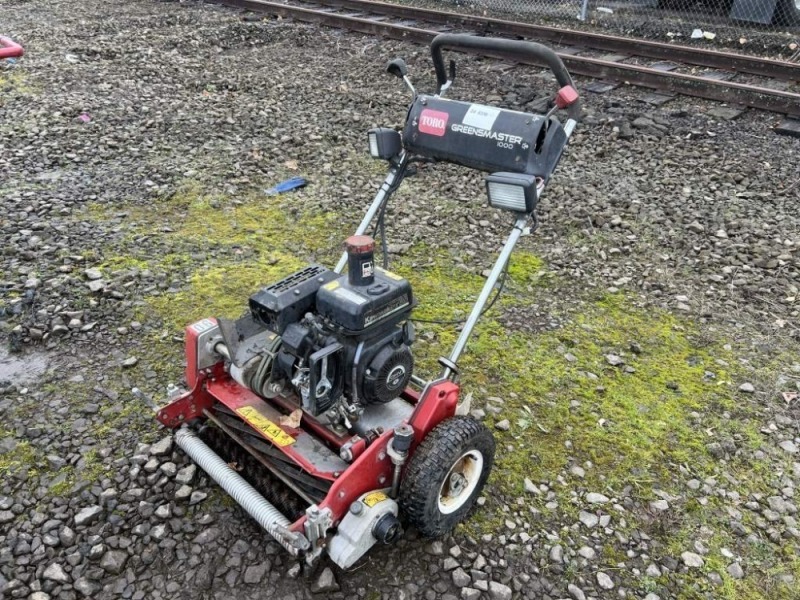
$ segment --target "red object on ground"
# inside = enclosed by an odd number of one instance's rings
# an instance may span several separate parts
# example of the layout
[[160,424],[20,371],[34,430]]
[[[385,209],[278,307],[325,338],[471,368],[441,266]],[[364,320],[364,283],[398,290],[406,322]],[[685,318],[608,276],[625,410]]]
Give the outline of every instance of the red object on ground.
[[21,57],[24,53],[24,48],[9,38],[0,35],[0,59],[13,58]]

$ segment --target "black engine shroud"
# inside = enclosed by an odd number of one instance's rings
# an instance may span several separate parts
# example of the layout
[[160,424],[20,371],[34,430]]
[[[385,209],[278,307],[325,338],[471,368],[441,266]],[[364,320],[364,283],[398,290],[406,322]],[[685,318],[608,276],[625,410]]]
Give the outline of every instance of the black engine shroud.
[[410,349],[413,338],[413,329],[408,319],[415,303],[409,282],[403,278],[387,271],[375,268],[373,281],[366,285],[354,285],[348,278],[318,265],[312,265],[256,292],[249,301],[251,315],[245,317],[281,337],[279,349],[271,357],[270,380],[288,382],[301,396],[303,409],[316,416],[330,409],[343,397],[351,407],[388,402],[397,397],[407,385],[413,370],[413,359]]

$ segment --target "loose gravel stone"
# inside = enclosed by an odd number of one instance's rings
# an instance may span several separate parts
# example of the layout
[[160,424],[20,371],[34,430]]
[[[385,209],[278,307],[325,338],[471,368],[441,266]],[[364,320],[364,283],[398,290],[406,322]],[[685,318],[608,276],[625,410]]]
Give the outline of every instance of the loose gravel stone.
[[61,565],[57,563],[52,563],[44,570],[43,577],[48,580],[54,581],[58,583],[65,584],[71,582],[69,575],[66,573]]
[[197,471],[197,467],[194,464],[190,464],[180,469],[175,476],[175,481],[180,484],[187,485],[191,483],[194,478]]
[[452,572],[452,578],[453,582],[457,587],[462,588],[468,586],[471,582],[471,578],[463,569],[459,567]]
[[481,596],[481,591],[474,588],[466,587],[461,589],[461,600],[478,600]]
[[327,593],[339,591],[339,585],[335,578],[332,570],[328,567],[326,567],[317,579],[311,586],[311,591],[314,593]]
[[103,512],[103,508],[96,505],[81,509],[76,515],[74,520],[77,527],[81,527],[92,523],[99,519]]
[[590,529],[594,527],[598,524],[600,519],[597,515],[582,510],[579,514],[579,519],[581,523],[585,526]]
[[489,595],[492,600],[511,600],[512,596],[512,592],[511,588],[499,582],[491,581],[489,584]]
[[598,571],[596,575],[596,579],[598,584],[602,589],[609,590],[614,589],[615,585],[611,577],[602,571]]
[[591,504],[604,504],[609,502],[609,498],[602,494],[594,492],[589,492],[591,493],[586,494],[585,500]]
[[779,443],[780,448],[781,448],[788,453],[793,454],[798,454],[798,447],[793,441],[789,440],[785,440]]
[[191,487],[187,485],[181,485],[176,491],[174,495],[174,500],[179,501],[186,500],[191,497],[193,491]]
[[575,600],[586,600],[586,595],[582,589],[573,584],[569,584],[567,589],[571,597]]
[[541,495],[541,490],[528,478],[524,478],[524,488],[526,492],[536,495]]
[[729,565],[726,570],[730,576],[734,579],[740,579],[744,578],[744,572],[740,564],[735,562]]
[[658,512],[663,512],[669,509],[669,505],[667,501],[662,499],[660,499],[650,503],[650,507],[653,511]]
[[127,553],[120,551],[110,550],[104,553],[100,561],[100,567],[109,573],[117,575],[121,573],[124,568],[128,558]]
[[[245,571],[243,579],[246,584],[256,584],[261,583],[267,572],[270,564],[262,563],[261,564],[249,566]],[[317,583],[320,588],[319,591],[336,591],[331,588],[332,584],[326,580],[321,582],[318,579]]]
[[161,440],[154,444],[150,448],[150,454],[153,456],[163,456],[167,455],[172,451],[173,443],[173,439],[171,435],[161,439]]
[[443,563],[443,567],[446,571],[450,571],[457,568],[459,565],[458,561],[454,558],[450,557],[445,558]]
[[563,553],[563,549],[561,545],[554,545],[550,550],[549,556],[551,561],[555,563],[559,563],[563,562],[564,555]]
[[704,566],[704,562],[703,558],[699,555],[692,552],[686,551],[681,554],[681,558],[683,562],[687,567],[694,568],[700,568]]

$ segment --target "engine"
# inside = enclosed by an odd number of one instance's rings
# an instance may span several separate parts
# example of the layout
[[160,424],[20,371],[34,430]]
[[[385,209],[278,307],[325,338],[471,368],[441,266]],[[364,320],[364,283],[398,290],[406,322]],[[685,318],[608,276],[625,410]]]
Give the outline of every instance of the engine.
[[220,331],[230,356],[230,374],[237,382],[263,397],[273,397],[293,390],[299,398],[304,411],[333,425],[355,423],[367,405],[389,402],[398,396],[409,382],[414,365],[410,347],[413,340],[413,328],[409,319],[414,302],[410,283],[402,277],[374,266],[374,241],[368,236],[352,236],[346,241],[350,271],[344,277],[320,265],[311,265],[256,292],[249,300],[250,312],[237,321],[219,320]]

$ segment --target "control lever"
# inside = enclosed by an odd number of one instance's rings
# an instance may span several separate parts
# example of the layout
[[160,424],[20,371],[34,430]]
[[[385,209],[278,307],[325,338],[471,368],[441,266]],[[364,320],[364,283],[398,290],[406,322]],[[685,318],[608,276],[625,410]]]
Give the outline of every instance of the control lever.
[[407,66],[405,62],[402,58],[395,58],[387,63],[386,69],[388,73],[392,75],[401,79],[407,76],[408,72]]
[[386,70],[389,74],[402,79],[411,92],[413,98],[416,98],[417,93],[408,76],[408,69],[405,61],[401,58],[395,58],[387,63]]
[[449,63],[449,72],[447,81],[443,84],[438,91],[437,96],[443,97],[445,93],[453,83],[455,79],[456,75],[456,67],[455,60],[451,59]]
[[568,108],[578,101],[579,95],[575,88],[569,85],[559,88],[559,90],[554,98],[554,105],[545,116],[545,118],[549,118],[551,116],[558,110]]

